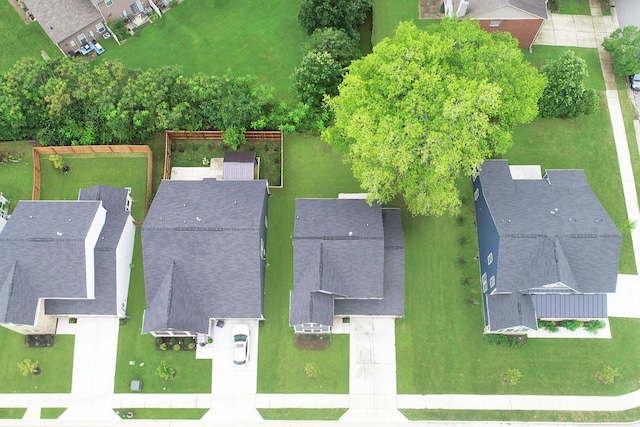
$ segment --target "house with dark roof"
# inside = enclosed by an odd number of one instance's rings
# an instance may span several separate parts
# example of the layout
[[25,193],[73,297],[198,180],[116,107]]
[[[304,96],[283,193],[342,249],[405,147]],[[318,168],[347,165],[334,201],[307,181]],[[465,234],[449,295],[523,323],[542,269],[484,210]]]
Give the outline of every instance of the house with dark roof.
[[142,226],[142,238],[147,306],[144,317],[143,332],[159,336],[209,334],[214,321],[229,319],[262,319],[265,281],[268,186],[266,180],[230,181],[207,178],[193,181],[163,180]]
[[54,334],[59,317],[103,316],[125,317],[135,229],[130,213],[131,199],[128,190],[104,186],[81,189],[79,201],[20,201],[0,234],[0,325],[23,334]]
[[484,314],[485,333],[522,333],[537,329],[537,319],[552,320],[573,319],[584,320],[607,318],[607,294],[615,293],[622,237],[616,226],[592,191],[583,170],[547,170],[543,177],[538,168],[510,166],[506,160],[489,160],[484,162],[481,173],[473,181]]
[[548,19],[547,0],[445,0],[445,14],[450,17],[455,16],[459,19],[468,17],[479,22],[480,27],[487,32],[508,32],[519,41],[519,47],[531,49],[546,19]]
[[130,19],[137,16],[144,16],[145,9],[151,5],[149,0],[58,0],[54,1],[44,0],[24,0],[25,5],[33,16],[40,24],[45,32],[64,54],[88,53],[85,47],[91,43],[95,44],[102,37],[107,38],[113,35],[107,24],[115,20]]
[[294,287],[290,295],[290,324],[296,333],[331,333],[334,317],[367,316],[387,316],[400,317],[404,315],[404,247],[400,209],[383,208],[377,203],[369,206],[364,199],[297,199],[293,240],[294,250]]

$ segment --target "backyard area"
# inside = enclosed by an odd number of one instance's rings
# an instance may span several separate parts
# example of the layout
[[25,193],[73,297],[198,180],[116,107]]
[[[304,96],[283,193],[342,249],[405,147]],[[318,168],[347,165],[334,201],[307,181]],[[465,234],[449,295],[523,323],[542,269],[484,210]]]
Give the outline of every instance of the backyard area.
[[31,200],[33,177],[32,148],[30,143],[26,142],[0,142],[0,156],[4,157],[0,164],[0,175],[2,178],[0,182],[0,190],[6,198],[10,200],[10,213],[19,200]]

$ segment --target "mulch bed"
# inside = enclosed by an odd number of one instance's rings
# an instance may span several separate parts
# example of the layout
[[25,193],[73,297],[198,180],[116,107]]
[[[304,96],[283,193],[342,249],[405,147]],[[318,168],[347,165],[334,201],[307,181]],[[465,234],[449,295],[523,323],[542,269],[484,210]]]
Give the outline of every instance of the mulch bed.
[[51,347],[54,345],[55,337],[54,335],[49,334],[45,335],[25,335],[25,347]]
[[294,334],[293,341],[296,348],[306,350],[314,350],[318,351],[323,350],[331,346],[332,342],[330,335],[301,334]]
[[179,351],[195,351],[196,343],[195,337],[156,337],[155,339],[156,349],[163,351],[176,351],[174,348],[175,345],[179,345],[180,347]]

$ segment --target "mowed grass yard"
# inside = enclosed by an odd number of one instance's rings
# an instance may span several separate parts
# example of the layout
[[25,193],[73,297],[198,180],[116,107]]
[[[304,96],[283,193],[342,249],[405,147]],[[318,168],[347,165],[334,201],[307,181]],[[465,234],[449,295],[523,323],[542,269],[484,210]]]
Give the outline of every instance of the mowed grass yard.
[[[360,192],[358,183],[353,178],[350,169],[327,144],[312,136],[288,135],[284,141],[284,189],[273,190],[269,202],[269,226],[268,230],[265,311],[266,321],[260,331],[258,369],[258,393],[348,393],[349,336],[345,335],[333,335],[332,346],[323,351],[296,350],[293,343],[293,330],[289,325],[289,293],[293,286],[293,251],[292,240],[296,198],[336,198],[340,192]],[[304,372],[304,365],[308,362],[317,362],[320,372],[317,378],[307,378]]]
[[269,1],[249,0],[238,2],[223,0],[186,1],[174,7],[152,25],[140,31],[139,35],[130,39],[122,46],[109,48],[99,60],[119,59],[129,67],[143,69],[160,67],[164,65],[180,64],[187,75],[202,72],[206,74],[221,75],[229,71],[234,75],[256,75],[262,83],[275,88],[275,95],[278,99],[293,100],[293,94],[290,76],[301,61],[303,53],[303,45],[307,37],[298,24],[297,17],[300,0],[273,0]]
[[0,38],[0,73],[7,71],[16,61],[23,57],[29,57],[43,59],[39,51],[44,50],[51,57],[60,56],[61,52],[51,41],[42,28],[37,22],[26,25],[18,14],[8,2],[4,1],[0,3],[0,34],[3,34]]
[[32,195],[33,175],[32,150],[30,143],[26,142],[2,142],[0,145],[0,153],[7,153],[18,154],[21,158],[20,162],[15,163],[9,162],[0,165],[0,190],[10,201],[10,212],[12,212],[19,200],[30,200]]

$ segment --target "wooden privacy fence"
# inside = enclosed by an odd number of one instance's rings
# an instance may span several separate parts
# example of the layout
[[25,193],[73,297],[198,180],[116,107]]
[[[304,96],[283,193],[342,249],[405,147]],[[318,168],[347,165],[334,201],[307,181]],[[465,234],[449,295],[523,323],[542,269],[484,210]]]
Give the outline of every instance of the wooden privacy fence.
[[[170,179],[171,175],[171,147],[174,139],[181,140],[217,140],[222,141],[224,132],[220,131],[166,131],[165,142],[165,159],[163,175],[163,179]],[[283,188],[284,173],[283,172],[283,155],[284,149],[282,131],[246,131],[244,135],[246,140],[271,140],[280,142],[280,166],[281,170],[280,177],[280,186],[269,185],[269,188]]]
[[151,202],[152,182],[152,152],[148,145],[100,145],[98,146],[58,146],[36,147],[32,147],[33,161],[33,181],[32,200],[39,200],[41,185],[40,187],[41,175],[40,156],[55,154],[59,155],[76,154],[130,154],[139,153],[147,155],[147,180],[145,202],[145,215],[148,210]]

